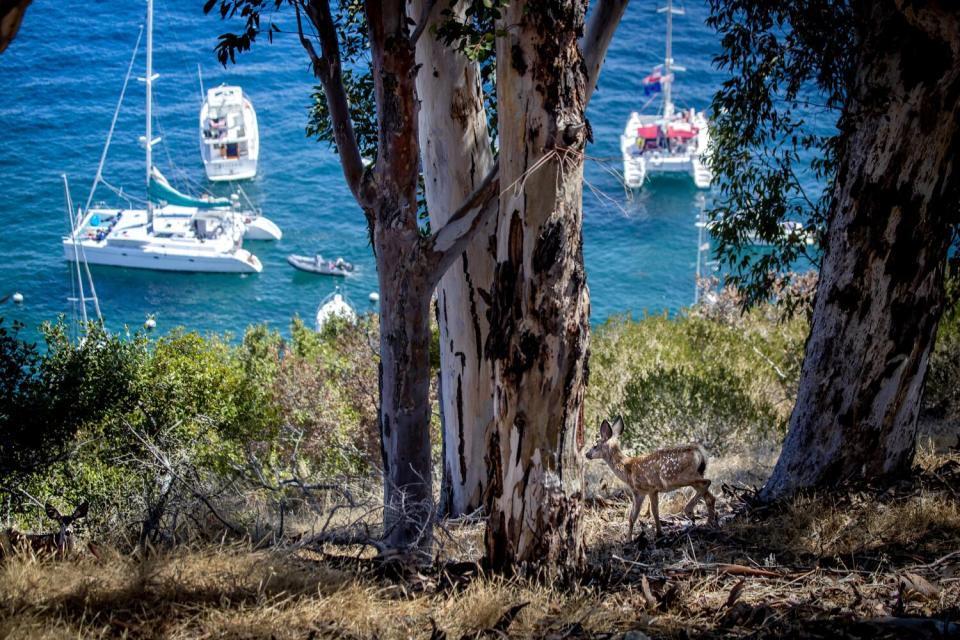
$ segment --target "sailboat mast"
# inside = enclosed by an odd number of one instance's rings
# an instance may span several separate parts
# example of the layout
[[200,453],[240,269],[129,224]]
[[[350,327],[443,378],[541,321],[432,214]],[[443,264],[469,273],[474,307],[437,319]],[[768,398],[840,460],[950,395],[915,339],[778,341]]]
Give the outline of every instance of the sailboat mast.
[[145,86],[146,105],[145,112],[145,159],[146,163],[147,213],[148,226],[152,224],[153,216],[153,204],[149,196],[149,188],[152,169],[152,84],[154,79],[152,62],[153,44],[153,0],[147,0],[147,15],[146,30],[147,34],[146,47],[146,63]]
[[667,0],[666,9],[667,28],[666,29],[666,50],[664,63],[663,98],[663,107],[664,119],[669,120],[673,114],[671,69],[673,61],[672,56],[672,17],[673,13],[672,0]]

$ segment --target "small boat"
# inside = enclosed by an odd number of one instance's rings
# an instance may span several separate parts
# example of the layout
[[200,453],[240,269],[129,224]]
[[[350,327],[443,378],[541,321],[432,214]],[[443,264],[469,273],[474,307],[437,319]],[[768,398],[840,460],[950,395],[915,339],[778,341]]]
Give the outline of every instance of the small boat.
[[320,332],[328,322],[337,318],[343,319],[352,324],[355,324],[357,320],[357,314],[340,290],[338,286],[332,294],[328,295],[320,304],[317,311],[315,320],[316,331]]
[[[757,231],[752,229],[747,232],[745,237],[748,243],[757,246],[771,246],[777,242],[793,242],[800,241],[809,246],[816,244],[816,239],[815,235],[807,230],[802,222],[787,220],[779,222],[779,231],[776,238],[770,239],[761,236]],[[698,222],[697,226],[704,226],[707,230],[712,232],[718,223],[715,221],[710,221],[704,223]]]
[[312,256],[305,256],[292,254],[287,256],[288,263],[299,270],[324,275],[340,276],[344,277],[354,271],[354,267],[351,263],[344,261],[341,257],[334,260],[329,260],[324,258],[319,254]]
[[200,139],[201,153],[208,179],[214,181],[242,180],[256,177],[259,152],[259,133],[256,113],[250,100],[238,86],[222,85],[208,90],[200,112]]

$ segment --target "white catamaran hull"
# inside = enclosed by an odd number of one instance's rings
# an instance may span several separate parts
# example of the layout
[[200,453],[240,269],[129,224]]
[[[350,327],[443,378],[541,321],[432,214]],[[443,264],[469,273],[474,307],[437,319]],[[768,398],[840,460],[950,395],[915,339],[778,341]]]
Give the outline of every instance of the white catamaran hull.
[[280,240],[282,236],[282,232],[278,226],[272,221],[266,217],[260,216],[255,217],[245,216],[243,221],[244,223],[244,239],[249,240]]
[[76,247],[71,238],[67,237],[63,241],[65,258],[72,261],[76,260],[76,253],[82,252],[81,259],[85,258],[88,264],[160,271],[219,273],[258,273],[262,271],[262,265],[256,257],[243,248],[229,255],[199,256],[195,254],[179,254],[173,250],[166,251],[154,247],[144,250],[135,250],[103,244],[99,245],[83,241],[82,249]]
[[192,208],[170,206],[154,209],[153,226],[148,228],[146,210],[95,209],[88,212],[72,234],[63,238],[64,257],[72,262],[86,260],[89,264],[166,271],[220,273],[258,273],[262,271],[262,265],[257,257],[241,247],[244,230],[240,216],[231,212],[217,212],[201,217]]
[[695,137],[677,144],[674,150],[668,148],[642,149],[642,139],[638,134],[639,129],[653,125],[662,126],[662,118],[658,116],[645,116],[633,112],[621,136],[621,148],[624,166],[624,181],[627,187],[634,189],[642,188],[646,180],[664,177],[690,178],[698,189],[706,189],[710,187],[713,177],[712,173],[703,161],[703,156],[707,153],[709,144],[709,126],[702,112],[695,112],[691,120],[698,130]]

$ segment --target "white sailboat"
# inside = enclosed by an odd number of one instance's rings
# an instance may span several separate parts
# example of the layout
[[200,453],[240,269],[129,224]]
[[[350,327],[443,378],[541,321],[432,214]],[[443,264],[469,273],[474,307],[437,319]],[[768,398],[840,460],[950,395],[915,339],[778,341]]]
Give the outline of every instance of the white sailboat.
[[[145,151],[145,171],[147,194],[144,208],[112,208],[104,206],[90,207],[98,184],[112,188],[103,178],[102,171],[139,45],[138,40],[114,115],[91,191],[84,208],[78,210],[72,221],[70,235],[63,238],[64,255],[67,260],[79,262],[81,253],[90,264],[168,271],[242,273],[259,273],[263,267],[257,257],[242,247],[243,237],[280,237],[280,232],[274,223],[252,212],[242,211],[238,200],[193,198],[174,189],[152,163],[152,149],[161,139],[152,135],[152,86],[159,76],[153,72],[152,52],[153,0],[147,0],[146,41],[146,73],[144,78],[146,101],[145,136],[141,138]],[[121,190],[116,192],[122,197],[126,197]]]
[[711,170],[702,162],[709,145],[709,126],[705,113],[691,109],[677,111],[672,100],[673,72],[685,70],[674,63],[672,56],[672,16],[684,14],[682,9],[673,8],[672,0],[667,0],[667,5],[657,11],[667,16],[666,51],[664,62],[643,80],[645,95],[661,93],[662,97],[659,112],[654,114],[631,113],[621,137],[621,148],[623,159],[625,184],[632,189],[641,188],[648,178],[671,177],[689,177],[698,188],[709,189],[713,176]]
[[208,179],[214,181],[241,180],[256,177],[259,152],[259,136],[257,116],[250,100],[239,86],[222,85],[208,90],[200,110],[200,138],[201,154]]

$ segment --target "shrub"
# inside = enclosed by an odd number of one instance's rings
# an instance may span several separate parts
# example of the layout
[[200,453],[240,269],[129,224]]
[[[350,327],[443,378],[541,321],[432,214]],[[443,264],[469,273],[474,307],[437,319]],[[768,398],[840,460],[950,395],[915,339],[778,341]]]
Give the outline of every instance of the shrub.
[[10,331],[4,328],[0,319],[0,431],[0,479],[8,488],[66,457],[75,445],[78,434],[92,425],[113,420],[115,416],[129,410],[136,403],[139,371],[145,359],[145,341],[139,336],[112,336],[96,325],[91,325],[86,339],[79,343],[71,342],[64,321],[44,325],[41,330],[46,342],[46,351],[40,351],[36,344],[20,341],[18,333],[22,325],[15,324]]
[[930,357],[928,374],[925,390],[924,404],[927,411],[938,417],[960,421],[960,256],[953,259],[949,265],[945,281],[946,296],[945,309],[940,321],[935,345]]
[[785,422],[772,407],[751,397],[742,378],[722,366],[706,371],[691,371],[680,368],[657,367],[651,371],[642,373],[627,385],[623,406],[624,419],[629,427],[624,436],[626,445],[648,450],[666,445],[696,441],[702,443],[713,453],[722,455],[738,445],[750,444],[784,434]]
[[793,404],[807,326],[803,319],[777,320],[768,310],[760,309],[744,315],[728,316],[723,320],[705,318],[693,313],[676,317],[648,316],[636,321],[616,317],[597,328],[592,339],[589,384],[586,403],[586,418],[591,426],[603,419],[622,413],[628,423],[624,441],[634,447],[653,448],[681,441],[700,440],[718,452],[767,440],[776,440],[782,437]]

